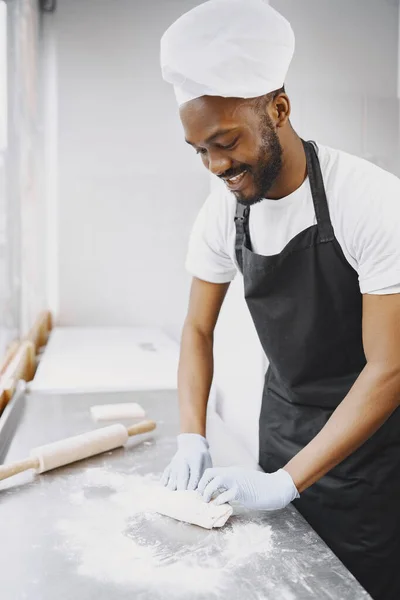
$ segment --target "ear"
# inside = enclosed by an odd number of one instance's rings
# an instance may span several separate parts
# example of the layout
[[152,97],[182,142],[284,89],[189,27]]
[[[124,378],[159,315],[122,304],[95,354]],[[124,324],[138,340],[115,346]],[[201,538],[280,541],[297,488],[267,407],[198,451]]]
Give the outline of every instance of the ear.
[[291,111],[291,105],[289,97],[284,93],[282,93],[277,95],[275,99],[272,102],[272,117],[275,124],[276,128],[282,127],[288,123]]

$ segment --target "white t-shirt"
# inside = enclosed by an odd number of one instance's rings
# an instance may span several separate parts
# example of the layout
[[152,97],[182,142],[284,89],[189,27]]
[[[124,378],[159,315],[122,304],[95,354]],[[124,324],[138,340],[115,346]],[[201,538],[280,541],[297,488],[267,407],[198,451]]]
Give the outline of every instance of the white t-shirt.
[[[347,260],[358,273],[361,292],[378,294],[400,293],[400,179],[371,163],[341,151],[318,145],[318,153],[334,232]],[[209,282],[224,283],[233,280],[238,270],[235,254],[235,226],[234,219],[236,207],[235,197],[221,181],[209,196],[199,212],[190,237],[186,268],[193,276]],[[253,251],[259,254],[268,256],[280,253],[289,241],[300,232],[315,224],[316,220],[309,181],[307,177],[302,185],[290,195],[280,200],[265,199],[251,207],[249,222],[250,235]]]

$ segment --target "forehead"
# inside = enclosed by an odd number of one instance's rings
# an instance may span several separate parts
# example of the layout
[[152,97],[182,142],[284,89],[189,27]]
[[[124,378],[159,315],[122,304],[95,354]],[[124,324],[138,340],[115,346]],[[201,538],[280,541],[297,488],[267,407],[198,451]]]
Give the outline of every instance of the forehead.
[[186,137],[196,142],[210,137],[220,130],[227,130],[239,127],[251,126],[255,120],[255,113],[248,101],[236,98],[227,98],[208,96],[204,96],[190,101],[182,105],[180,109],[180,117],[182,122]]

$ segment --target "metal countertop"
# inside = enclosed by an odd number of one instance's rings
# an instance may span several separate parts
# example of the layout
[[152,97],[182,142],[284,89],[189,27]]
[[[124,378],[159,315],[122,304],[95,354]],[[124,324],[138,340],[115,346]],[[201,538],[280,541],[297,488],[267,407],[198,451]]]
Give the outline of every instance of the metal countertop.
[[38,476],[28,471],[0,483],[0,517],[1,529],[0,558],[2,574],[0,589],[0,600],[123,600],[155,600],[181,598],[197,600],[228,598],[232,600],[360,600],[370,597],[292,506],[282,511],[253,514],[238,508],[224,529],[210,531],[138,510],[146,482],[156,480],[175,451],[178,417],[176,391],[147,392],[68,395],[17,394],[0,419],[0,462],[9,462],[27,457],[31,448],[94,429],[88,408],[94,404],[134,401],[140,403],[158,424],[156,432],[130,440],[126,447]]

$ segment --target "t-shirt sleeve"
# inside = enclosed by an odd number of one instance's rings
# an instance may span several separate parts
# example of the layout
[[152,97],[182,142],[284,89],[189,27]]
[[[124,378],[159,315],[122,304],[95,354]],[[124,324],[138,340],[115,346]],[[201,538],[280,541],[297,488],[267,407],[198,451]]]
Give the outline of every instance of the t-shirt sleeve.
[[396,285],[387,287],[382,289],[366,292],[367,293],[375,295],[383,295],[396,294],[400,294],[400,284]]
[[227,283],[233,280],[237,272],[236,268],[228,249],[227,221],[230,208],[225,203],[225,199],[217,189],[210,194],[202,207],[196,219],[190,236],[188,250],[185,264],[187,271],[197,278],[214,283]]
[[398,293],[400,289],[400,179],[382,170],[377,170],[375,180],[368,190],[365,190],[364,198],[360,197],[357,209],[357,217],[354,221],[355,225],[353,233],[353,247],[354,255],[358,265],[358,270],[360,289],[363,294],[368,293],[377,294]]

